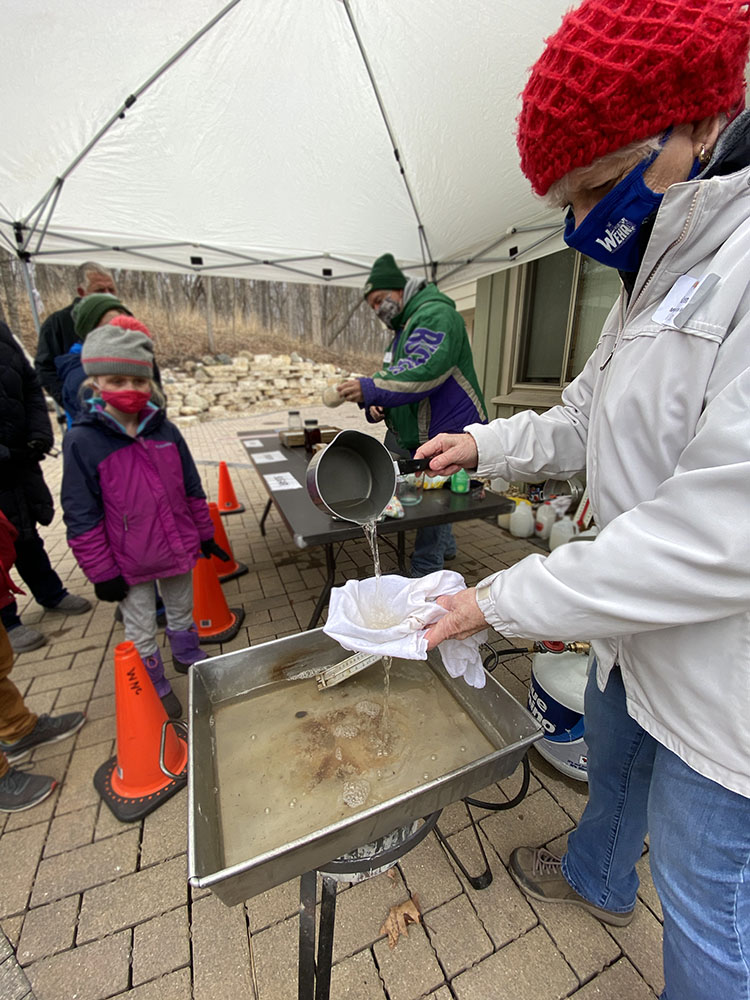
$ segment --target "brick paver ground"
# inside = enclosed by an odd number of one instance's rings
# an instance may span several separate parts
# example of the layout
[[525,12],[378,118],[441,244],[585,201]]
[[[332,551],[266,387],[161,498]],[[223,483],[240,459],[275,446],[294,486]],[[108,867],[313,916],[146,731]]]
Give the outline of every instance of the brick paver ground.
[[[54,795],[38,807],[15,815],[0,814],[0,1000],[104,1000],[292,1000],[296,999],[298,886],[296,879],[230,910],[208,892],[191,890],[186,881],[186,792],[182,792],[140,823],[122,824],[114,819],[91,785],[96,767],[114,752],[115,730],[112,653],[123,634],[110,605],[98,603],[68,549],[60,515],[43,533],[51,560],[71,590],[94,600],[93,612],[79,618],[55,618],[24,598],[23,621],[44,630],[49,644],[16,660],[13,676],[35,712],[86,709],[88,724],[71,740],[36,751],[33,769],[54,775],[61,783]],[[645,855],[640,866],[641,887],[635,920],[629,928],[610,930],[574,906],[531,903],[517,888],[505,869],[510,849],[521,842],[561,848],[585,805],[586,785],[563,777],[532,750],[532,777],[528,798],[514,811],[483,815],[480,826],[495,878],[490,887],[478,892],[469,886],[432,834],[392,872],[343,890],[339,894],[332,985],[333,1000],[452,1000],[653,1000],[662,988],[661,914]],[[263,538],[258,526],[266,496],[237,438],[237,431],[283,426],[286,414],[276,413],[194,425],[184,430],[211,499],[216,499],[217,461],[229,461],[235,489],[248,509],[225,524],[236,557],[249,565],[250,573],[224,586],[230,604],[242,603],[248,613],[236,639],[211,653],[228,652],[298,632],[306,626],[325,574],[322,550],[298,550],[278,517],[272,512]],[[453,566],[471,583],[532,551],[485,520],[456,525],[459,555]],[[411,895],[418,896],[424,918],[392,951],[379,931],[390,907]],[[479,857],[461,804],[445,809],[440,826],[466,864],[478,867]],[[521,656],[502,660],[495,674],[514,696],[524,703],[531,661]],[[342,577],[367,576],[369,561],[363,543],[348,543],[338,560]],[[355,408],[320,409],[304,413],[340,425],[367,429]],[[484,791],[483,798],[511,798],[521,780],[518,774]],[[60,460],[49,459],[44,468],[53,495],[59,492]],[[178,695],[187,702],[186,678],[172,677]],[[384,571],[395,571],[391,554],[383,547]]]

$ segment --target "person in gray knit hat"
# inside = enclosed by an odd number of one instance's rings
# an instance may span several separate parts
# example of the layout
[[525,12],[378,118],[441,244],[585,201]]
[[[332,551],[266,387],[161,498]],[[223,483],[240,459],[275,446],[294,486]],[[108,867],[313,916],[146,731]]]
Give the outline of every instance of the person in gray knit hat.
[[153,377],[154,365],[152,340],[140,330],[108,325],[92,330],[83,344],[82,363],[94,395],[87,403],[88,410],[65,435],[62,504],[69,545],[100,600],[120,603],[126,639],[134,643],[169,716],[179,717],[182,708],[166,677],[157,638],[154,581],[158,581],[166,611],[168,637],[176,670],[185,673],[191,664],[205,658],[192,617],[192,570],[198,558],[215,555],[226,561],[230,557],[214,543],[214,529],[195,463],[179,430],[166,417]]
[[[114,376],[125,379],[129,377],[150,382],[153,378],[154,364],[153,342],[141,329],[127,329],[117,325],[107,324],[91,331],[84,342],[81,354],[82,365],[87,376]],[[147,391],[151,395],[152,387],[140,386],[140,391]]]

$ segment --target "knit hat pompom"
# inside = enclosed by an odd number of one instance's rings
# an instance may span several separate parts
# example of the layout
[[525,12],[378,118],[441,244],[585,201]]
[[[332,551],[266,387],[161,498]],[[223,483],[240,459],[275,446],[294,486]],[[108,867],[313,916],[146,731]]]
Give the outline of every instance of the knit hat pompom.
[[147,326],[130,314],[124,315],[115,316],[111,321],[109,325],[120,327],[124,329],[139,331],[152,339],[152,334]]
[[363,294],[365,298],[372,292],[378,290],[396,290],[404,288],[407,280],[405,275],[398,266],[392,254],[386,253],[376,259],[371,269]]
[[97,327],[102,317],[110,310],[119,310],[122,314],[132,315],[119,298],[113,295],[102,293],[97,293],[82,297],[72,308],[72,318],[76,335],[82,340],[93,330]]
[[745,88],[744,72],[750,41],[750,11],[747,0],[583,0],[580,6],[566,14],[558,31],[547,40],[545,49],[532,69],[522,96],[517,138],[522,170],[538,194],[543,195],[563,176],[633,142],[657,135],[670,126],[696,121],[721,112],[735,111],[743,104]]
[[108,324],[93,330],[84,341],[81,353],[82,366],[87,375],[116,375],[152,378],[154,353],[151,339],[142,332]]

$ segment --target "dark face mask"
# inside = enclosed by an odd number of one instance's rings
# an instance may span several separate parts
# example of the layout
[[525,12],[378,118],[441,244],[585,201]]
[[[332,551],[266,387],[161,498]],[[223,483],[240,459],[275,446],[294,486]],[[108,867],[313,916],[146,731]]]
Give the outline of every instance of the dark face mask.
[[400,304],[389,297],[385,297],[381,302],[375,311],[378,317],[387,327],[392,328],[393,321],[401,310]]
[[[652,191],[646,184],[642,176],[658,155],[658,151],[634,167],[586,216],[580,226],[576,228],[573,212],[569,208],[565,220],[564,241],[568,246],[605,265],[627,272],[637,272],[640,266],[642,249],[638,235],[645,220],[657,212],[665,194]],[[700,168],[697,158],[691,170],[688,180],[695,176]]]
[[645,219],[657,210],[664,195],[648,188],[643,179],[643,174],[653,161],[656,154],[640,163],[623,178],[586,216],[580,226],[576,227],[572,209],[568,209],[565,220],[564,241],[568,246],[605,265],[625,271],[637,271],[640,263],[640,251],[638,233]]

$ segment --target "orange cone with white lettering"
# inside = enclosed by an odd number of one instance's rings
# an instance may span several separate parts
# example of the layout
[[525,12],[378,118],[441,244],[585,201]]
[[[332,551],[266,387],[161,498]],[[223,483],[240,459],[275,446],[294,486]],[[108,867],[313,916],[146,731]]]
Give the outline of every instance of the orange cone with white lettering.
[[229,562],[225,562],[215,555],[211,555],[211,563],[216,571],[219,581],[223,583],[240,576],[248,572],[248,567],[234,558],[221,517],[218,505],[210,501],[208,505],[210,514],[214,527],[214,542],[230,556]]
[[243,621],[245,612],[243,608],[229,608],[216,572],[210,559],[200,556],[193,570],[193,616],[201,644],[226,642],[235,637]]
[[117,734],[116,755],[97,768],[94,778],[94,785],[114,815],[123,822],[135,821],[147,815],[183,787],[187,781],[187,746],[185,725],[169,719],[133,641],[118,643],[115,649],[115,691]]
[[219,466],[218,505],[221,515],[225,515],[242,512],[246,509],[238,500],[231,480],[226,462],[222,461]]

